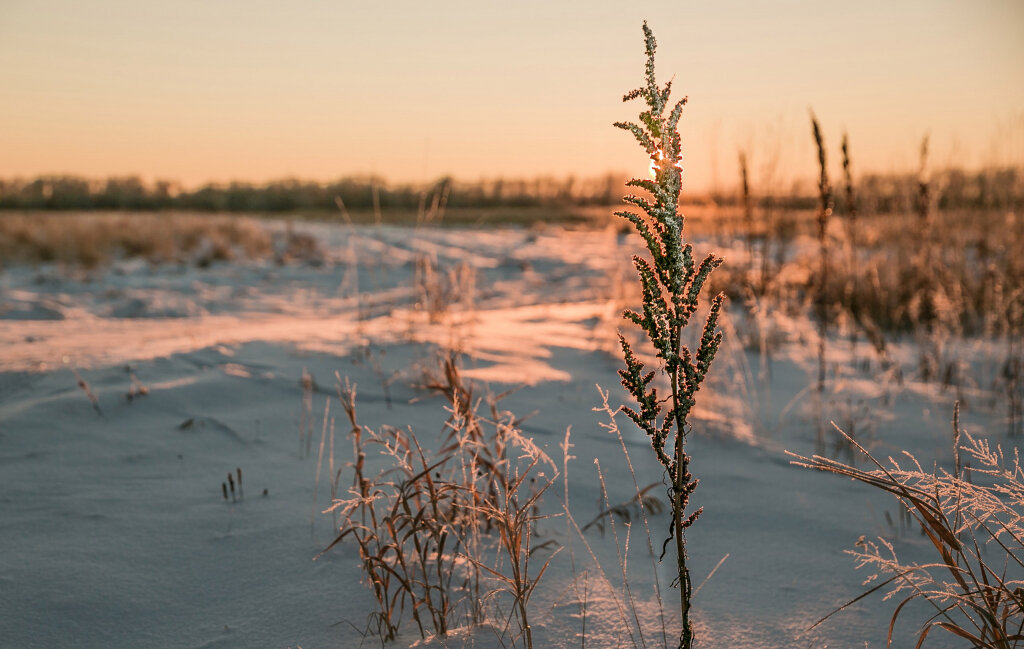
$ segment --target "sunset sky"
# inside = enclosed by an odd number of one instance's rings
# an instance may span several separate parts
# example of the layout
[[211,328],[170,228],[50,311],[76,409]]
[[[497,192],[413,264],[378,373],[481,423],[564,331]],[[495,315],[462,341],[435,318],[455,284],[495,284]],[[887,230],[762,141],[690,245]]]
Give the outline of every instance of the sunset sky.
[[138,1],[0,0],[0,177],[63,173],[95,177],[130,174],[175,180],[191,187],[207,181],[260,181],[291,176],[319,180],[372,172],[391,181],[422,181],[448,174],[463,179],[646,171],[645,157],[627,133],[611,128],[612,121],[635,118],[639,104],[621,104],[621,94],[640,84],[643,68],[642,21],[646,18],[659,40],[658,73],[691,98],[683,122],[685,182],[694,191],[735,184],[737,149],[749,151],[754,185],[785,185],[815,171],[807,110],[814,108],[836,161],[841,132],[848,130],[857,171],[911,171],[922,135],[930,133],[934,166],[1024,165],[1024,2],[1017,0],[760,1],[572,2],[561,0],[396,2],[220,0]]

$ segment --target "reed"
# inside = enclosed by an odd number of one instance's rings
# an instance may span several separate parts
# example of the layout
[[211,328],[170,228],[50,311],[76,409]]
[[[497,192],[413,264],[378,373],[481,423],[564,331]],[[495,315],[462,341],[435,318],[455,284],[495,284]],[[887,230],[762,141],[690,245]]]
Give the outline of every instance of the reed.
[[818,343],[817,347],[818,365],[818,374],[815,389],[817,410],[816,423],[816,439],[819,450],[824,448],[824,396],[826,377],[826,340],[828,333],[829,305],[829,250],[827,234],[828,223],[834,207],[834,197],[828,174],[826,153],[823,135],[816,116],[811,113],[812,133],[816,144],[819,167],[819,204],[816,218],[819,255],[815,296],[815,311],[818,324]]
[[754,234],[753,211],[753,206],[749,182],[747,157],[745,152],[741,151],[738,156],[741,181],[741,194],[743,213],[743,222],[746,233],[745,239],[747,256],[746,265],[748,269],[753,268],[753,238]]
[[851,345],[855,347],[859,331],[863,326],[858,320],[859,308],[853,278],[857,275],[858,251],[857,223],[858,209],[854,186],[848,134],[844,131],[841,142],[842,163],[844,183],[846,246],[847,251],[846,286],[844,301],[851,317],[858,325],[850,327],[850,337]]
[[1024,342],[1024,288],[1013,293],[1006,308],[1006,356],[999,373],[997,384],[1001,385],[1007,397],[1007,430],[1009,438],[1017,437],[1024,433]]
[[[842,164],[844,180],[844,192],[846,217],[845,221],[846,225],[848,242],[851,251],[855,252],[858,248],[857,235],[857,227],[858,205],[854,186],[848,134],[844,131],[841,142]],[[851,270],[854,261],[851,257]]]

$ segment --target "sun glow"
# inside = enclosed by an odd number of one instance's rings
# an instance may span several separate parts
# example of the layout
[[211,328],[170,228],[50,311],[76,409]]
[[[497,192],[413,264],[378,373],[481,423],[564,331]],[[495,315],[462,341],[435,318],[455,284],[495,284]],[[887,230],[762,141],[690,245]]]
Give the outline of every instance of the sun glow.
[[[665,160],[664,153],[660,148],[655,154],[651,156],[649,171],[651,178],[656,180],[659,170],[663,170],[665,166]],[[677,159],[675,166],[681,173],[683,169],[682,164],[682,159],[681,157]]]

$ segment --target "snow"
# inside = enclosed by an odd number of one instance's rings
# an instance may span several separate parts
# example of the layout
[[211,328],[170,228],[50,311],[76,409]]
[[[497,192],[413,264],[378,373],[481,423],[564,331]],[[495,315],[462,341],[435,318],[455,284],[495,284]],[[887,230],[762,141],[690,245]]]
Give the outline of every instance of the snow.
[[[613,503],[630,499],[635,490],[617,439],[602,429],[598,385],[610,390],[612,407],[622,403],[614,334],[620,309],[631,299],[629,257],[637,242],[608,231],[430,229],[295,224],[321,241],[327,253],[323,265],[238,262],[201,268],[122,261],[87,275],[71,275],[52,266],[10,268],[0,279],[0,647],[353,647],[379,644],[361,636],[373,607],[354,546],[343,542],[315,561],[314,557],[334,538],[324,478],[314,500],[316,453],[306,454],[299,443],[304,369],[314,377],[313,431],[319,433],[326,400],[336,415],[335,372],[357,384],[359,423],[413,428],[423,441],[436,437],[447,415],[442,402],[413,386],[442,349],[461,350],[468,375],[498,391],[522,385],[501,404],[521,416],[537,411],[522,427],[560,465],[565,431],[571,426],[570,510],[581,527],[602,509],[594,458],[598,458]],[[700,647],[883,647],[893,603],[870,597],[808,633],[810,625],[860,593],[863,579],[843,553],[861,536],[888,535],[908,557],[928,555],[918,534],[893,526],[895,502],[854,482],[793,467],[784,452],[816,453],[812,384],[816,372],[813,324],[772,314],[783,341],[770,353],[771,371],[761,371],[759,350],[744,348],[735,329],[751,326],[734,310],[723,350],[700,397],[688,446],[700,485],[692,500],[705,511],[686,536],[695,586],[727,556],[694,600]],[[950,417],[956,390],[913,380],[914,344],[893,345],[906,370],[902,385],[882,374],[867,347],[831,340],[829,363],[839,373],[828,389],[828,416],[859,434],[881,457],[907,448],[925,465],[952,462]],[[603,582],[582,541],[561,517],[543,521],[540,533],[563,546],[532,601],[535,647],[579,646],[586,583],[586,647],[633,646],[620,621],[621,575],[612,534],[585,533],[613,588]],[[1010,447],[999,420],[1004,409],[983,378],[999,348],[971,340],[957,349],[978,378],[962,392],[964,428]],[[425,255],[441,272],[464,262],[476,272],[473,300],[432,314],[417,306],[416,261]],[[652,570],[640,524],[632,526],[629,580],[648,646],[661,646]],[[394,646],[513,647],[499,619],[427,641],[407,627]],[[642,487],[662,477],[645,439],[621,416],[618,421]],[[657,565],[670,639],[677,592],[671,589],[672,560]],[[220,484],[241,467],[244,497],[226,503]],[[905,646],[916,629],[904,613],[895,646]],[[652,517],[653,546],[660,549],[668,520]],[[546,511],[560,513],[561,478],[546,499]],[[350,461],[351,445],[339,434],[335,465]],[[94,409],[72,370],[85,379],[103,414]],[[845,451],[830,432],[824,448],[842,458]],[[129,399],[133,374],[149,392]],[[932,633],[932,647],[956,646],[952,640]]]

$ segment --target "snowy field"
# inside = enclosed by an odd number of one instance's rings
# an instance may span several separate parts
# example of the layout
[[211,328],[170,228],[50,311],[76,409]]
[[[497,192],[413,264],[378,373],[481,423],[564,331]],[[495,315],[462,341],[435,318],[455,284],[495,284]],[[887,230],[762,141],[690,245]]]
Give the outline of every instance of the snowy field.
[[[344,541],[314,561],[335,536],[327,478],[329,461],[341,470],[340,485],[351,485],[352,448],[339,418],[335,445],[318,454],[326,417],[343,417],[336,395],[336,374],[356,384],[360,425],[412,427],[424,444],[436,439],[447,416],[444,401],[417,386],[449,350],[460,352],[465,375],[496,393],[517,387],[500,405],[526,419],[521,428],[562,467],[565,432],[571,426],[568,507],[581,526],[603,510],[595,458],[599,460],[613,505],[636,493],[618,440],[601,426],[599,386],[609,391],[613,408],[624,402],[615,337],[621,309],[636,300],[629,260],[637,243],[613,231],[564,231],[556,226],[528,229],[432,229],[296,224],[322,243],[323,260],[278,265],[265,261],[153,266],[142,260],[123,260],[91,273],[49,265],[0,270],[0,647],[302,647],[308,649],[381,645],[364,632],[375,602],[363,582],[357,547]],[[784,451],[856,459],[830,430],[819,440],[811,390],[817,371],[815,328],[805,316],[774,314],[758,325],[733,308],[723,327],[726,341],[699,401],[688,446],[700,485],[691,502],[705,510],[686,538],[695,586],[718,566],[694,599],[701,648],[883,647],[894,602],[869,597],[807,632],[816,621],[861,593],[865,577],[845,554],[861,536],[893,538],[904,558],[930,558],[921,532],[903,525],[894,500],[846,479],[793,467]],[[978,341],[949,342],[971,376],[957,389],[915,380],[916,348],[911,340],[890,347],[904,378],[882,371],[869,346],[831,339],[826,414],[882,458],[908,449],[926,466],[952,464],[952,403],[963,400],[962,428],[1011,449],[1021,441],[1006,438],[1005,405],[989,384],[1001,350]],[[644,636],[626,631],[634,613],[623,609],[622,573],[612,534],[584,533],[600,568],[562,515],[541,521],[538,537],[562,547],[531,601],[535,647],[662,647],[653,572],[641,526],[633,525],[627,575]],[[514,630],[504,632],[500,597],[489,624],[425,641],[408,625],[392,646],[521,647]],[[662,476],[645,437],[619,416],[628,451],[643,487]],[[676,593],[668,587],[674,569],[668,557],[658,568],[670,638]],[[928,610],[903,614],[893,646],[908,646]],[[543,511],[557,516],[565,503],[561,475],[544,500]],[[651,517],[652,544],[660,549],[669,521],[664,513]],[[223,498],[222,483],[240,468],[243,478],[234,498]],[[767,326],[773,342],[767,354],[743,341],[760,338]],[[714,248],[729,261],[743,252],[718,242]],[[933,632],[929,647],[961,646]],[[312,451],[300,441],[302,430],[312,430]]]

